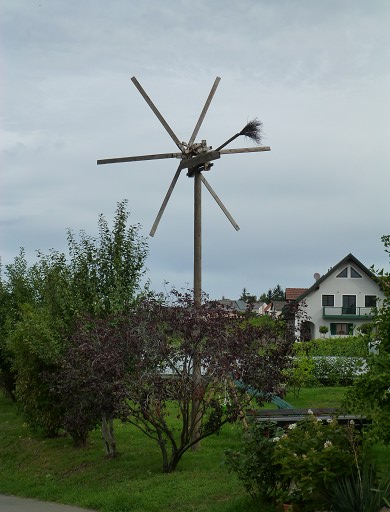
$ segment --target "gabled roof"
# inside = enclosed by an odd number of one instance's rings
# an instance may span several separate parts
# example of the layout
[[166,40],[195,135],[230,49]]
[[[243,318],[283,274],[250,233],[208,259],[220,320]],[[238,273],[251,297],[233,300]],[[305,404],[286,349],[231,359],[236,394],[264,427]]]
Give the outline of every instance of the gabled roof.
[[326,280],[329,276],[331,274],[339,267],[346,265],[351,262],[357,267],[358,267],[370,277],[373,279],[375,278],[374,274],[354,256],[350,253],[333,267],[330,268],[327,273],[322,276],[317,280],[316,280],[314,284],[299,296],[296,299],[297,303],[301,301],[314,290],[316,290],[322,282]]

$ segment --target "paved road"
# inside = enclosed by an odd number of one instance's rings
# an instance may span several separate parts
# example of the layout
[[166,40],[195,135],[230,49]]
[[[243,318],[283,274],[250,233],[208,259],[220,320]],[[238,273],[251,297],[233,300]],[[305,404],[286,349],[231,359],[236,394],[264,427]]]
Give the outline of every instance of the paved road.
[[34,499],[21,498],[12,496],[0,495],[0,512],[88,512],[87,509],[55,503],[39,501]]

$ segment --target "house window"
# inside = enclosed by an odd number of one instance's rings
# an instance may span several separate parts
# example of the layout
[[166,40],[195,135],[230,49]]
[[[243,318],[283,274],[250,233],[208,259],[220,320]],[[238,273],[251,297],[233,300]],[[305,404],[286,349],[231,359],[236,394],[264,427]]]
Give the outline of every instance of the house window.
[[351,278],[362,278],[362,275],[358,272],[352,267],[351,268]]
[[365,307],[370,308],[376,307],[376,301],[377,299],[375,295],[366,295],[365,298]]
[[339,278],[347,278],[348,276],[348,267],[347,267],[341,271],[336,277]]
[[333,307],[334,305],[334,295],[322,295],[322,306],[329,306]]
[[330,326],[330,334],[333,335],[351,335],[353,332],[353,324],[351,323],[331,323]]

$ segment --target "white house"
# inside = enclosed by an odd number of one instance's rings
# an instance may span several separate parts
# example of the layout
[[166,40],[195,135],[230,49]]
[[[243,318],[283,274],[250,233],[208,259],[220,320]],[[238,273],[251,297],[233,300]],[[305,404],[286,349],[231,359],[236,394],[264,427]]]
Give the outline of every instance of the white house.
[[301,327],[301,338],[306,339],[320,338],[319,326],[327,326],[329,330],[327,336],[342,336],[351,334],[355,329],[371,320],[373,307],[380,304],[384,297],[383,293],[379,285],[374,279],[373,273],[351,254],[349,254],[322,276],[315,274],[316,280],[314,284],[306,290],[295,300],[299,303],[306,303],[305,311],[309,318]]
[[253,311],[257,313],[259,315],[271,315],[277,317],[281,316],[283,313],[283,309],[286,303],[286,301],[272,301],[268,304],[266,303],[262,303],[259,307],[253,308]]

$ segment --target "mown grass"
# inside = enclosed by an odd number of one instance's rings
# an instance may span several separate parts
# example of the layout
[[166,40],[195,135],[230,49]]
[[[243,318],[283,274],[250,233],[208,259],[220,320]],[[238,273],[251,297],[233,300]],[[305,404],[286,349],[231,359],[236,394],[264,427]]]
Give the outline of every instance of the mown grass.
[[[0,493],[37,498],[82,506],[106,512],[167,512],[172,510],[210,512],[246,512],[258,510],[266,512],[274,509],[263,504],[254,504],[247,496],[234,474],[229,473],[224,463],[224,449],[238,446],[241,435],[240,425],[226,425],[220,434],[203,441],[201,450],[185,454],[176,472],[168,475],[162,473],[160,452],[156,444],[133,427],[118,422],[116,426],[117,445],[121,455],[113,460],[105,459],[99,431],[92,432],[87,450],[75,450],[69,438],[44,439],[28,432],[20,417],[16,416],[13,405],[6,399],[0,397]],[[299,399],[289,395],[286,399],[297,407],[339,406],[346,388],[302,389]],[[390,450],[385,449],[385,457],[389,460]]]

